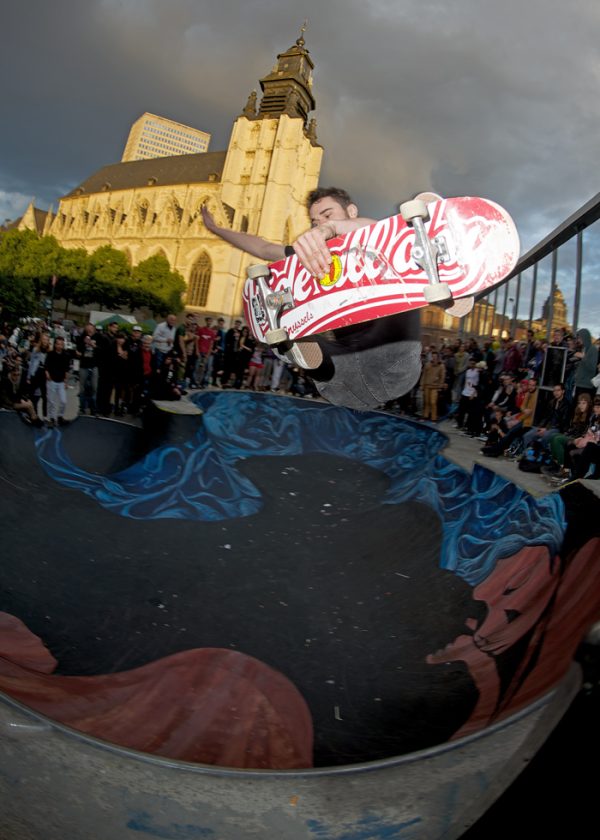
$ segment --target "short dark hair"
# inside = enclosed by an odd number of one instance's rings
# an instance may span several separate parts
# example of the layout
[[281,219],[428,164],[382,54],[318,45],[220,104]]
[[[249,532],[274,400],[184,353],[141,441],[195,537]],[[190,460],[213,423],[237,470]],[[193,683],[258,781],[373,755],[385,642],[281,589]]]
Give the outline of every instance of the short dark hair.
[[307,206],[309,210],[314,203],[324,198],[330,197],[340,204],[344,209],[354,203],[348,192],[341,188],[333,187],[321,187],[310,192],[307,197]]

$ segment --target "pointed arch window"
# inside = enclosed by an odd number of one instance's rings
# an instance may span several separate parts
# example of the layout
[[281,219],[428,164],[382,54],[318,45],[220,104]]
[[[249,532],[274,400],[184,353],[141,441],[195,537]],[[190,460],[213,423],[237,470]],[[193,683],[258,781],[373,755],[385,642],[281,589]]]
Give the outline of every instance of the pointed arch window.
[[212,265],[208,254],[202,253],[192,268],[189,282],[187,298],[188,305],[198,307],[205,307],[207,303],[209,293],[212,270]]

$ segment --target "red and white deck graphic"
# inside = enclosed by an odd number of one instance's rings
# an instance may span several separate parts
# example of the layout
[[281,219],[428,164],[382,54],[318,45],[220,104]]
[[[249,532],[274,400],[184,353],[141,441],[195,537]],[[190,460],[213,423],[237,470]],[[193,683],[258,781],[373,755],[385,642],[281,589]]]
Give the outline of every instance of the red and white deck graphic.
[[[295,306],[282,315],[280,325],[293,339],[428,305],[423,293],[428,278],[414,258],[415,231],[398,214],[330,241],[329,245],[333,259],[329,275],[323,278],[315,278],[301,266],[296,255],[271,265],[270,289],[275,292],[291,288]],[[513,270],[519,255],[519,239],[513,220],[499,205],[482,198],[462,197],[437,201],[428,205],[430,218],[425,224],[429,238],[438,242],[442,249],[438,270],[440,281],[449,285],[454,299],[474,295],[493,287]],[[260,306],[252,306],[257,290],[256,280],[247,280],[244,289],[244,306],[246,319],[255,336],[262,341],[269,328]]]

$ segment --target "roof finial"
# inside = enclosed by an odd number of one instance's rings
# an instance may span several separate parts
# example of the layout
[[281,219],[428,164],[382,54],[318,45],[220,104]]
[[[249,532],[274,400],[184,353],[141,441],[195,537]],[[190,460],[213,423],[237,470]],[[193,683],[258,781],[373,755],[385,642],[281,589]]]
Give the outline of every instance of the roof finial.
[[306,18],[303,25],[300,30],[301,33],[299,38],[296,41],[296,45],[303,47],[305,46],[304,34],[306,31],[308,25],[308,21]]

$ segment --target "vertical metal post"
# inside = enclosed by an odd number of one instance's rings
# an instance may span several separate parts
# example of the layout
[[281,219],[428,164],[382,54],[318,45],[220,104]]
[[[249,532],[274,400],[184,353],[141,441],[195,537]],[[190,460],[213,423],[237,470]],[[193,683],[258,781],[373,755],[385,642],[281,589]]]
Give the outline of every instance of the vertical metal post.
[[504,332],[504,328],[505,322],[508,299],[508,291],[509,283],[505,283],[504,290],[505,291],[503,304],[501,324],[500,337],[502,337],[502,333]]
[[534,312],[537,284],[538,266],[538,262],[535,262],[533,270],[533,278],[532,285],[530,307],[528,325],[530,329],[534,318]]
[[517,276],[517,286],[511,322],[511,335],[514,339],[515,337],[517,316],[521,290],[521,272]]
[[551,284],[548,312],[547,313],[547,322],[546,341],[550,341],[553,323],[554,307],[554,299],[556,288],[557,267],[558,257],[558,249],[555,248],[552,253]]
[[576,251],[576,279],[573,318],[573,332],[576,333],[578,328],[581,294],[582,271],[583,257],[583,231],[579,230],[577,234]]
[[491,331],[493,336],[496,323],[496,318],[498,302],[498,287],[496,287],[494,293],[493,306],[492,325],[492,329]]

